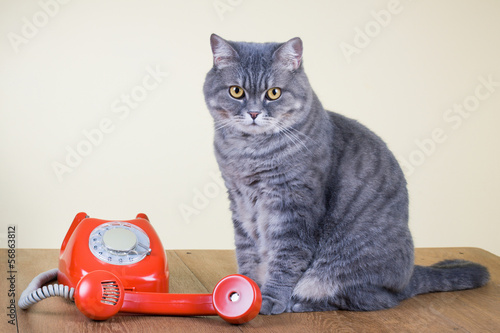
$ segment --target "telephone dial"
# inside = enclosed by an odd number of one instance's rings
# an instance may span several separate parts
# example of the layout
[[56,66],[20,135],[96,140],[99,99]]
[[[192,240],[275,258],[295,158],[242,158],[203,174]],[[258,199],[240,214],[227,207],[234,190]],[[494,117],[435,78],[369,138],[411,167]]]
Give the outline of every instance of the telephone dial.
[[[126,221],[104,220],[89,217],[86,213],[78,213],[74,219],[62,243],[59,259],[59,269],[52,269],[37,276],[21,295],[18,305],[23,310],[48,297],[59,296],[75,301],[77,308],[86,316],[95,320],[105,320],[119,312],[165,315],[203,316],[210,315],[218,315],[229,323],[238,324],[248,322],[259,313],[262,301],[260,290],[254,281],[245,276],[236,274],[227,276],[218,282],[211,294],[169,294],[169,274],[166,254],[159,238],[145,214],[138,214],[135,219]],[[58,284],[44,285],[57,277]]]

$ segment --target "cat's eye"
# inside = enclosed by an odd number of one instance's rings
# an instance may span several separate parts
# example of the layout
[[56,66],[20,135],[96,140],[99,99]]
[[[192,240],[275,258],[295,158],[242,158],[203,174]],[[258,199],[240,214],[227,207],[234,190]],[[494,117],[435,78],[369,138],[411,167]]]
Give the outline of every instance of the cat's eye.
[[238,99],[240,99],[244,97],[244,91],[241,87],[237,86],[232,86],[229,88],[229,92],[232,97]]
[[266,93],[266,98],[269,100],[274,100],[278,99],[281,95],[281,89],[276,87],[269,89]]

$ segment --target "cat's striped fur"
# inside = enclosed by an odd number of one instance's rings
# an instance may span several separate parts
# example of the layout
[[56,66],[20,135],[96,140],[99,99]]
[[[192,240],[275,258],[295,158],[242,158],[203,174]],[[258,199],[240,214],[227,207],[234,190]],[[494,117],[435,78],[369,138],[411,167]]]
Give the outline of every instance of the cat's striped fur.
[[[282,44],[229,42],[213,34],[211,40],[215,64],[207,75],[204,90],[206,102],[215,122],[215,152],[229,195],[232,210],[239,272],[254,279],[262,289],[263,301],[261,313],[265,314],[342,309],[353,310],[373,310],[393,307],[404,299],[420,293],[465,289],[483,286],[489,279],[488,271],[481,265],[457,260],[440,263],[430,267],[414,266],[412,238],[408,226],[408,197],[405,178],[395,158],[381,139],[361,124],[336,113],[325,111],[310,85],[302,67],[302,41],[296,38]],[[266,99],[266,91],[274,87],[281,88],[281,96],[275,100]],[[228,91],[232,85],[244,90],[244,98],[233,98]]]

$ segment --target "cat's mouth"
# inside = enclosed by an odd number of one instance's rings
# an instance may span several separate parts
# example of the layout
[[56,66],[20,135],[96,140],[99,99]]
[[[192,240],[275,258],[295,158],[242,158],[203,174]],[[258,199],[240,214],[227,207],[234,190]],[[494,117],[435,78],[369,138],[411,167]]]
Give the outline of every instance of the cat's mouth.
[[217,128],[224,128],[231,127],[241,132],[252,135],[265,133],[268,132],[273,131],[273,126],[270,124],[269,117],[260,114],[254,118],[250,114],[235,116],[229,111],[225,109],[221,108],[213,109],[219,117],[218,124]]
[[244,122],[240,122],[236,124],[235,124],[238,129],[239,130],[247,134],[254,134],[252,135],[260,134],[264,134],[269,132],[272,131],[272,127],[268,122],[255,119],[255,120]]

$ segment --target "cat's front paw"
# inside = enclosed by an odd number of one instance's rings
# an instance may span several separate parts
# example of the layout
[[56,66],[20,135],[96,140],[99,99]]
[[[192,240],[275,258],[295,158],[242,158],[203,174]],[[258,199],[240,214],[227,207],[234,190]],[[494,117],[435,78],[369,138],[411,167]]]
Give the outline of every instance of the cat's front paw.
[[283,301],[276,299],[266,295],[262,295],[262,305],[261,307],[260,314],[267,315],[281,314],[281,313],[285,312],[287,305],[287,303]]

